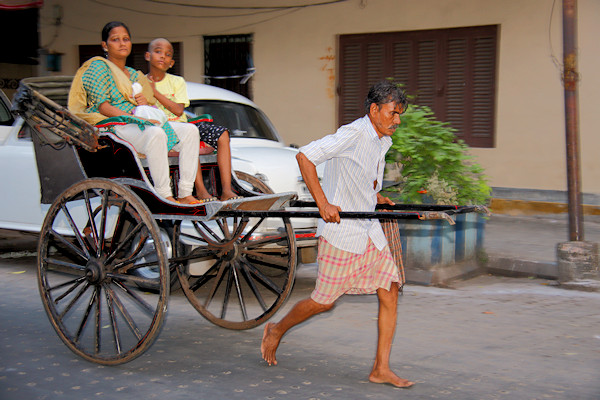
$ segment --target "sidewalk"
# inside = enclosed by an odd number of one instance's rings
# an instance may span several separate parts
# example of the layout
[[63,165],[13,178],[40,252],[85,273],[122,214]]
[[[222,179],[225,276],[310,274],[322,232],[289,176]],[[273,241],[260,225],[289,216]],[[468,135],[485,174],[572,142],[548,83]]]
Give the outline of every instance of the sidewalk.
[[[526,216],[513,216],[502,214],[493,214],[486,223],[484,245],[488,258],[487,264],[488,272],[506,275],[515,275],[520,276],[527,275],[551,279],[556,279],[558,275],[557,266],[557,244],[569,241],[568,214],[545,214]],[[584,241],[600,242],[600,216],[586,216],[584,218]]]

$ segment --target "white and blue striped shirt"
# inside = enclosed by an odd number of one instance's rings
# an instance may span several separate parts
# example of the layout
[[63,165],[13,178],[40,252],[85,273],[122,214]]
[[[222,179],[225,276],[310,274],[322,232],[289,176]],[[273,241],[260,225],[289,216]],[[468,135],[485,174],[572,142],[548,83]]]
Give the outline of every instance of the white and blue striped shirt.
[[[377,201],[377,193],[381,190],[385,164],[385,156],[392,143],[391,137],[384,136],[380,139],[367,114],[351,123],[340,127],[335,134],[329,135],[300,148],[300,150],[315,166],[326,161],[322,185],[323,190],[330,204],[337,205],[344,211],[360,211],[369,212],[374,211]],[[326,223],[320,219],[316,236],[323,236],[329,243],[338,248],[350,252],[360,254],[364,253],[367,247],[369,236],[379,251],[388,244],[378,220],[341,219],[340,223]]]

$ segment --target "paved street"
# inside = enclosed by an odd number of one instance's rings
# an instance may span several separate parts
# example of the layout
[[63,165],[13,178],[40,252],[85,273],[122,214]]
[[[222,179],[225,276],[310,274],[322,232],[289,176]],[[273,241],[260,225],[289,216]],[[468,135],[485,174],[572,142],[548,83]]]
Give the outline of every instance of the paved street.
[[[392,358],[393,365],[400,376],[418,382],[411,390],[369,383],[366,379],[371,365],[375,346],[377,301],[375,296],[345,296],[332,312],[317,317],[289,333],[284,339],[278,353],[279,366],[269,367],[260,359],[259,350],[262,327],[247,331],[232,331],[214,326],[198,315],[179,291],[171,296],[167,321],[156,343],[138,359],[121,366],[107,367],[87,362],[71,353],[54,332],[44,312],[38,293],[34,258],[0,259],[0,399],[129,399],[133,397],[147,399],[390,399],[599,399],[600,392],[600,294],[560,289],[549,285],[550,281],[484,276],[457,283],[451,288],[408,286],[400,302],[400,315]],[[302,266],[291,299],[275,318],[279,318],[297,299],[309,295],[316,271],[315,264]]]

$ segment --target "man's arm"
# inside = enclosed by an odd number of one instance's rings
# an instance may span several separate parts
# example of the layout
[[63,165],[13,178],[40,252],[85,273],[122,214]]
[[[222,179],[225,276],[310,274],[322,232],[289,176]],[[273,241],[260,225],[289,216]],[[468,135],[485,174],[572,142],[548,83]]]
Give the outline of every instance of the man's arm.
[[296,157],[302,176],[310,192],[318,207],[321,216],[325,222],[332,222],[339,223],[340,221],[339,211],[341,211],[340,207],[329,203],[321,186],[318,177],[316,167],[301,151]]

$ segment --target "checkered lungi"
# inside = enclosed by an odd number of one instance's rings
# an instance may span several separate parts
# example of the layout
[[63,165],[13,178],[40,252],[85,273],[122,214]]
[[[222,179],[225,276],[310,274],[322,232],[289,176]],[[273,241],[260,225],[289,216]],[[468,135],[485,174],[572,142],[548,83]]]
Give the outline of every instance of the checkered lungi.
[[400,235],[399,230],[398,220],[387,219],[380,221],[384,234],[388,242],[389,247],[400,274],[401,280],[401,286],[403,286],[406,281],[404,271],[401,239]]
[[393,282],[401,283],[398,271],[388,246],[379,251],[370,239],[366,251],[362,254],[351,253],[337,248],[327,242],[323,237],[319,237],[318,248],[318,275],[315,288],[310,297],[316,302],[322,304],[331,304],[343,294],[370,294],[375,293],[377,289],[382,288],[389,290]]

